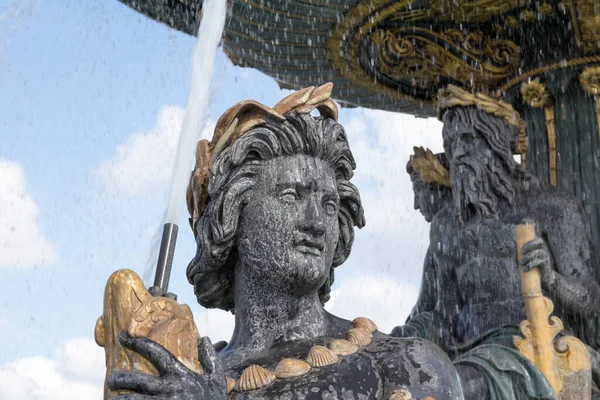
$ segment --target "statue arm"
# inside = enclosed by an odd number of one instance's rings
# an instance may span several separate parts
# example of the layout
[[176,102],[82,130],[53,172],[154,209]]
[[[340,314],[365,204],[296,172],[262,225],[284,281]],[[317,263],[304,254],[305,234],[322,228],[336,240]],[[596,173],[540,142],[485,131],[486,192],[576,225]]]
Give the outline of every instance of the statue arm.
[[432,311],[435,307],[437,300],[436,277],[435,264],[433,256],[431,255],[431,251],[428,247],[424,262],[419,296],[415,305],[412,310],[408,320],[422,312],[428,311]]
[[458,317],[461,306],[460,296],[458,290],[458,284],[456,274],[453,268],[446,265],[445,268],[437,267],[437,301],[434,313],[434,320],[436,323],[432,327],[436,332],[439,337],[439,345],[443,348],[447,348],[455,344],[454,340]]
[[454,334],[461,303],[457,283],[456,276],[452,268],[444,270],[437,263],[433,254],[430,254],[433,267],[435,271],[435,280],[433,284],[436,290],[435,295],[436,302],[434,308],[426,311],[422,311],[418,314],[411,316],[405,325],[397,327],[392,331],[391,336],[398,337],[418,337],[428,339],[443,348],[448,348],[455,345]]
[[594,270],[595,261],[587,229],[587,224],[583,214],[574,204],[568,204],[558,211],[558,218],[552,219],[542,234],[547,240],[550,256],[548,272],[546,274],[542,271],[544,283],[551,296],[572,312],[583,314],[598,313],[598,305],[600,301],[600,288]]
[[434,258],[430,249],[428,249],[425,258],[419,296],[417,301],[404,325],[395,327],[391,332],[391,336],[398,337],[418,337],[425,338],[432,340],[431,334],[432,326],[437,326],[440,324],[433,320],[436,316],[433,312],[436,306],[437,298],[437,285],[436,268]]

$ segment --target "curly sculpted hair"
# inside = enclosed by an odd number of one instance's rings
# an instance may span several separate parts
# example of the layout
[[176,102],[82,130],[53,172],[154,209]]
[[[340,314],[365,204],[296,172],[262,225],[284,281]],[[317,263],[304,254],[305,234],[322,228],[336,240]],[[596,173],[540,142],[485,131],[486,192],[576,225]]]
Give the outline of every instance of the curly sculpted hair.
[[338,214],[339,236],[328,279],[318,292],[322,303],[329,299],[330,288],[334,280],[334,268],[345,262],[350,253],[354,237],[354,226],[361,228],[365,225],[364,213],[358,189],[350,182],[355,168],[355,162],[349,147],[346,134],[342,126],[332,119],[293,112],[287,115],[284,122],[267,120],[262,126],[251,129],[219,154],[211,166],[208,191],[209,201],[196,226],[197,253],[187,268],[188,281],[192,284],[199,303],[205,307],[234,311],[235,307],[233,294],[234,268],[237,260],[236,241],[239,220],[249,194],[255,186],[255,179],[265,162],[278,157],[303,154],[319,158],[331,166],[335,174],[340,202]]

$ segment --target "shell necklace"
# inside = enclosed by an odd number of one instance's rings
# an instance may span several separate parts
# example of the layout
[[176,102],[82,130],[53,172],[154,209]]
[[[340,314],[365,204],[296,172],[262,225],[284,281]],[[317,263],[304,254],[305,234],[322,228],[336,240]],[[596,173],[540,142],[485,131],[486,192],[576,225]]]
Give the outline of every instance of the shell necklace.
[[346,339],[333,339],[327,347],[316,345],[312,347],[304,360],[292,358],[285,358],[280,360],[273,372],[258,365],[253,364],[244,369],[238,380],[227,377],[227,394],[232,391],[243,392],[258,389],[268,385],[277,379],[284,379],[297,377],[306,374],[313,368],[319,368],[335,364],[339,361],[339,356],[346,356],[357,352],[359,348],[370,344],[377,327],[369,318],[360,317],[352,320],[352,328],[346,332]]

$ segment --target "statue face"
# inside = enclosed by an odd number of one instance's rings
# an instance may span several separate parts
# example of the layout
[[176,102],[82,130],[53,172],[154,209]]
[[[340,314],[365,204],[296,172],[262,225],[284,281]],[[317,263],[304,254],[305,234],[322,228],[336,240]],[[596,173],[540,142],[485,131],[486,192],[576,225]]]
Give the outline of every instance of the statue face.
[[338,216],[339,200],[336,183],[332,169],[327,163],[311,156],[298,155],[290,157],[279,157],[266,162],[256,179],[256,186],[251,192],[240,217],[240,227],[237,249],[239,259],[246,268],[253,268],[247,275],[254,279],[268,279],[272,284],[273,289],[299,294],[318,291],[329,275],[339,234]]
[[476,214],[485,218],[495,216],[497,203],[496,195],[492,191],[496,189],[497,174],[506,173],[502,168],[498,168],[498,162],[485,138],[468,122],[468,118],[462,117],[456,110],[450,109],[443,116],[443,136],[445,152],[450,164],[450,174],[454,207],[459,216],[459,220],[466,221]]
[[440,208],[440,194],[437,190],[433,189],[431,185],[424,182],[415,175],[417,174],[411,173],[411,179],[415,196],[414,199],[414,209],[419,210],[427,222],[430,222],[435,214]]
[[485,163],[490,161],[492,157],[492,153],[490,148],[486,141],[474,128],[458,118],[454,110],[448,110],[443,117],[443,132],[444,148],[451,165],[450,174],[457,172],[460,167],[474,163]]

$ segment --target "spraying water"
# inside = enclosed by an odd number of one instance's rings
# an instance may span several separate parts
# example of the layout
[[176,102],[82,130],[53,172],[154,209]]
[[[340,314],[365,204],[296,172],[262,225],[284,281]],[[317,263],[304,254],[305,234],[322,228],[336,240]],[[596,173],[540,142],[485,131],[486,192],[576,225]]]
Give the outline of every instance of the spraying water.
[[181,211],[184,206],[186,191],[194,161],[196,145],[199,140],[205,120],[205,116],[208,103],[210,86],[216,52],[221,38],[225,22],[227,1],[223,0],[204,0],[202,8],[203,13],[197,36],[197,41],[193,52],[190,91],[185,115],[182,125],[174,164],[168,205],[164,217],[164,224],[154,284],[150,289],[151,293],[158,296],[164,295],[167,291],[171,266]]
[[225,22],[226,10],[226,0],[205,0],[202,7],[203,15],[198,32],[196,44],[193,53],[191,83],[186,112],[182,126],[174,165],[168,206],[165,215],[165,223],[177,223],[184,204],[186,190],[194,160],[196,145],[199,140],[205,120],[206,109],[208,104],[210,83],[213,70],[216,51],[221,38]]

